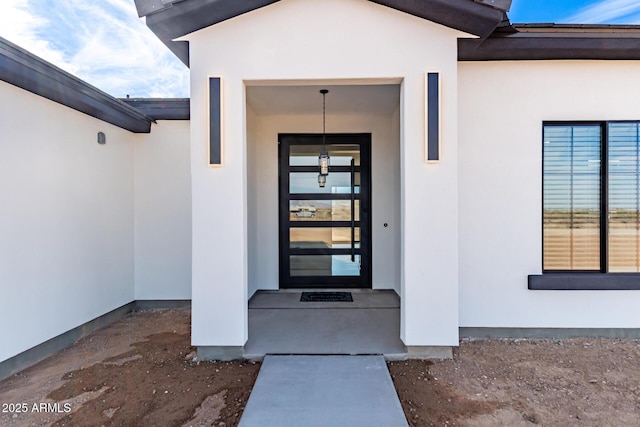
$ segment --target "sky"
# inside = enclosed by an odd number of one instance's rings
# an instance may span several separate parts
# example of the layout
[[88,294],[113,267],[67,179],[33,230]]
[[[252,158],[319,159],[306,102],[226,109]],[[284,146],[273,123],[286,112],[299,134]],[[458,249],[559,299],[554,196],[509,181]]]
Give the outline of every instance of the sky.
[[[189,97],[189,82],[188,69],[156,37],[146,26],[143,19],[138,18],[133,0],[0,0],[0,36],[8,40],[116,97]],[[640,0],[513,0],[510,17],[512,23],[533,23],[640,24]]]
[[189,79],[188,70],[145,25],[144,20],[139,18],[133,0],[0,0],[0,36],[112,95],[118,97],[189,97]]
[[569,23],[592,24],[640,24],[640,1],[636,0],[513,0],[509,16],[512,23]]

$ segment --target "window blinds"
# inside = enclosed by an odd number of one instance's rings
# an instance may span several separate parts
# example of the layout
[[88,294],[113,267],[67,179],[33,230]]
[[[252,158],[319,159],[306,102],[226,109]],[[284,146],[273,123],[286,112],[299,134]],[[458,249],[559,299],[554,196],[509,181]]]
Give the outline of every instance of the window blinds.
[[550,271],[579,270],[583,271],[600,270],[601,152],[602,131],[600,125],[546,125],[544,129],[543,194],[543,270]]
[[640,165],[639,161],[640,147],[640,127],[638,123],[608,123],[608,130],[608,229],[608,266],[610,272],[640,272]]

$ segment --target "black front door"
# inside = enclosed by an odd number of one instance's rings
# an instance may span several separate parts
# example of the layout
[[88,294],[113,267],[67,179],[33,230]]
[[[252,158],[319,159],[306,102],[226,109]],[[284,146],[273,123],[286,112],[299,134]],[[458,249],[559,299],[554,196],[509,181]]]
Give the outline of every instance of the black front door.
[[323,136],[314,134],[279,134],[279,147],[280,288],[338,288],[342,287],[361,288],[371,288],[371,173],[371,134],[330,134],[325,136],[325,147],[330,157],[329,173],[323,187],[318,182],[318,157],[323,148]]

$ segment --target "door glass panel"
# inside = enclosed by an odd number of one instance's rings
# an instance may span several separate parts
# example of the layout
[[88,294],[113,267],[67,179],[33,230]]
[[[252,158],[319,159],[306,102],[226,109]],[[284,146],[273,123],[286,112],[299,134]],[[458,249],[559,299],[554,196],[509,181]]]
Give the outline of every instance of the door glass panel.
[[[351,174],[347,172],[343,173],[332,172],[327,175],[325,187],[320,187],[318,183],[318,173],[312,172],[308,172],[302,173],[299,172],[295,173],[290,173],[290,194],[351,194]],[[354,193],[359,194],[360,176],[360,172],[355,172],[355,186]]]
[[[351,221],[351,200],[290,200],[290,221]],[[355,221],[360,221],[360,200],[355,200]]]
[[[332,144],[326,146],[330,159],[330,166],[350,166],[352,158],[356,166],[360,166],[360,153],[358,145],[346,144]],[[322,150],[322,145],[290,145],[290,166],[318,166],[318,158]]]
[[[370,156],[368,136],[358,135],[327,136],[327,144],[323,146],[321,135],[283,135],[280,141],[281,203],[280,220],[284,227],[280,231],[281,287],[308,287],[312,286],[327,287],[370,287],[370,238],[368,232],[370,225],[369,218]],[[330,157],[329,172],[322,188],[318,182],[319,167],[318,157],[325,147]],[[334,141],[344,141],[347,143],[334,143]]]
[[[290,230],[290,248],[311,249],[340,248],[351,248],[351,228],[346,228],[330,227],[296,228],[292,227]],[[354,231],[355,235],[355,247],[359,249],[360,235],[360,230],[357,226]]]
[[290,276],[360,276],[360,255],[356,255],[353,263],[350,255],[290,255]]

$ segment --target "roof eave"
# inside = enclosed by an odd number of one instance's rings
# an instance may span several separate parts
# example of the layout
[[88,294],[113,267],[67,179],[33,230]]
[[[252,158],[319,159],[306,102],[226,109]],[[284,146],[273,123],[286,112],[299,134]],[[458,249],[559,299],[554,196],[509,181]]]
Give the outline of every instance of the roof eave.
[[155,120],[190,120],[190,98],[121,98],[120,100],[142,112],[147,116]]
[[512,35],[486,38],[486,40],[458,39],[458,61],[506,61],[529,60],[640,60],[640,34],[609,34],[605,37],[600,33],[581,33],[517,33]]
[[457,30],[483,38],[488,37],[503,20],[506,11],[494,8],[478,2],[466,0],[434,0],[428,1],[386,0],[369,0],[375,3],[383,5]]
[[[185,65],[189,66],[189,55],[188,42],[174,40],[185,35],[226,20],[274,3],[279,0],[189,0],[171,3],[165,8],[155,10],[146,16],[146,24],[158,37]],[[369,0],[376,3],[467,33],[483,38],[488,37],[503,20],[512,0],[431,0],[427,1],[391,0]],[[134,0],[139,10],[145,10],[140,6],[147,0]]]
[[106,122],[135,133],[150,133],[152,119],[132,107],[104,92],[34,55],[14,44],[0,37],[0,80],[8,83]]

